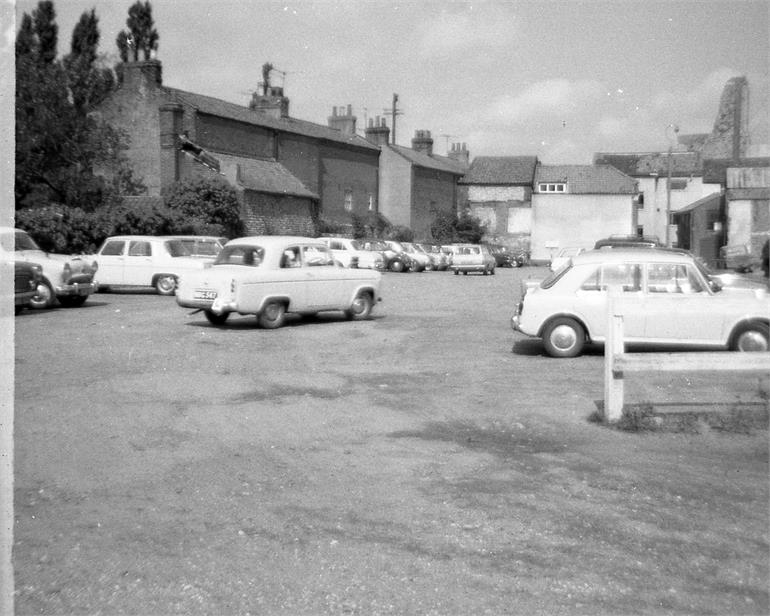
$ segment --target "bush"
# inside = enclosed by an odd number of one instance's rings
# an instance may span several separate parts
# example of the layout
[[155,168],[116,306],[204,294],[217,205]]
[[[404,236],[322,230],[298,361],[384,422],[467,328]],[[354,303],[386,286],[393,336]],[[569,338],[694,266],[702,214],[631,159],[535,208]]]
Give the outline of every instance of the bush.
[[23,209],[16,211],[16,227],[27,231],[44,251],[48,252],[70,254],[94,252],[105,238],[110,234],[111,226],[108,218],[100,214],[87,213],[79,208],[63,206],[49,206]]
[[470,214],[470,212],[465,212],[458,217],[455,213],[439,212],[431,225],[431,234],[436,241],[443,243],[459,242],[468,243],[480,243],[483,236],[486,231],[485,225],[478,219]]
[[234,188],[226,182],[217,178],[197,178],[178,182],[174,185],[164,201],[176,226],[174,233],[201,235],[221,235],[229,237],[237,237],[243,233],[243,225],[240,214],[240,205]]

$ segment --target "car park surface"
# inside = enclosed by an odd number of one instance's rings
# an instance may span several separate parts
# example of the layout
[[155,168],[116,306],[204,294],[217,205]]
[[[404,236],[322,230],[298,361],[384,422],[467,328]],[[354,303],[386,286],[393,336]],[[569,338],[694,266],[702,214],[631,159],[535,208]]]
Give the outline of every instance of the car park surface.
[[203,269],[205,265],[205,260],[188,256],[188,252],[181,240],[165,236],[128,235],[108,237],[93,257],[99,265],[99,286],[110,289],[114,287],[154,288],[160,295],[173,295],[179,279],[182,275]]
[[[763,614],[768,612],[768,432],[622,433],[587,421],[603,391],[603,357],[594,348],[578,358],[555,362],[545,357],[541,342],[509,330],[509,307],[519,300],[521,281],[546,277],[546,267],[527,267],[457,281],[453,276],[382,276],[384,304],[368,321],[350,322],[335,312],[308,319],[289,315],[285,328],[269,332],[255,327],[253,316],[232,317],[225,329],[211,325],[201,313],[190,315],[149,289],[95,296],[81,310],[26,311],[16,318],[14,597],[18,614],[442,614]],[[756,378],[653,375],[628,384],[627,396],[642,401],[681,400],[691,412],[699,403],[761,404]]]

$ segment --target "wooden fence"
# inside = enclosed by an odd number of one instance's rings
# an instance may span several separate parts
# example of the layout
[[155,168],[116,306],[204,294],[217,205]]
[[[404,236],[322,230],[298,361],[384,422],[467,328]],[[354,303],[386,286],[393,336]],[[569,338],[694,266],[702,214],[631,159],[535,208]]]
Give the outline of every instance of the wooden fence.
[[716,352],[671,352],[625,353],[623,317],[616,301],[610,296],[608,303],[608,326],[605,347],[604,421],[615,422],[621,418],[624,404],[624,376],[629,373],[654,372],[696,372],[703,371],[753,373],[770,377],[770,352],[747,353],[726,351]]

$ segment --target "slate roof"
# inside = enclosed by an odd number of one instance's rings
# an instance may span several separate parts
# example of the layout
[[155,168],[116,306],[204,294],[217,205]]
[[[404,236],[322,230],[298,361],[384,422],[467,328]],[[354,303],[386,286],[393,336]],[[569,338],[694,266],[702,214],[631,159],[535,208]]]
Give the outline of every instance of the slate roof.
[[279,162],[269,159],[257,159],[215,153],[211,154],[219,159],[225,166],[230,167],[234,165],[238,167],[237,182],[246,189],[264,193],[295,196],[319,200],[320,196],[306,188],[303,183]]
[[[647,177],[656,172],[660,176],[668,174],[668,152],[651,152],[649,153],[594,153],[594,164],[609,164],[626,174],[633,177]],[[701,176],[703,166],[699,152],[691,152],[673,152],[671,157],[672,175],[677,176]]]
[[507,185],[521,185],[532,186],[538,161],[536,156],[508,156],[506,157],[476,157],[460,182],[462,184]]
[[326,126],[293,118],[276,118],[265,113],[253,110],[247,107],[218,99],[173,88],[162,86],[167,95],[176,101],[191,106],[201,113],[234,120],[253,125],[293,134],[341,143],[374,151],[379,151],[379,147],[371,143],[359,135],[350,135]]
[[413,164],[421,167],[445,172],[460,176],[465,172],[463,164],[450,158],[436,155],[429,156],[425,153],[402,146],[396,145],[388,145],[392,150],[408,160]]
[[633,178],[610,165],[541,165],[537,167],[535,178],[535,184],[543,182],[567,182],[569,194],[635,194],[637,190],[637,183]]

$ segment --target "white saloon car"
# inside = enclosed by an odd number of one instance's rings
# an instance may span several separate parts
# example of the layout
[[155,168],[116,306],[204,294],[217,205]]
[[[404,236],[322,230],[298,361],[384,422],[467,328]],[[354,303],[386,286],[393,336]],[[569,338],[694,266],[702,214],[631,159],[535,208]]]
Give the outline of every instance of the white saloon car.
[[202,259],[190,257],[188,252],[180,240],[168,237],[133,235],[108,237],[94,256],[99,268],[99,288],[122,287],[154,287],[160,295],[173,295],[180,277],[192,272],[202,270],[206,263]]
[[487,245],[471,244],[456,244],[451,246],[452,252],[452,261],[449,268],[456,275],[462,272],[465,276],[470,272],[478,272],[484,275],[490,274],[495,275],[496,260],[491,253]]
[[82,306],[90,295],[95,292],[97,285],[93,280],[98,267],[93,259],[80,256],[72,256],[48,253],[40,249],[30,235],[24,230],[7,227],[0,227],[0,260],[5,261],[27,261],[39,264],[43,274],[37,284],[36,291],[29,303],[29,307],[37,309],[51,307],[58,301],[62,307],[75,307]]
[[355,267],[367,269],[373,269],[381,271],[385,269],[385,260],[382,253],[365,249],[361,242],[349,238],[333,237],[323,237],[319,239],[325,243],[330,248],[333,255],[344,267]]
[[369,316],[376,302],[380,300],[381,273],[371,270],[343,267],[335,259],[329,247],[320,239],[286,236],[252,236],[229,241],[211,266],[202,271],[185,276],[181,279],[176,296],[177,303],[182,307],[202,310],[211,324],[223,324],[231,313],[245,315],[254,314],[262,327],[271,329],[279,327],[284,323],[286,312],[310,315],[323,311],[343,311],[350,319],[365,319]]
[[725,348],[740,351],[769,351],[770,295],[766,289],[722,288],[718,282],[708,279],[692,256],[681,251],[639,248],[624,248],[609,250],[590,250],[572,258],[538,285],[527,286],[512,318],[512,328],[529,336],[542,338],[546,353],[554,357],[572,357],[580,354],[586,342],[602,343],[606,340],[608,292],[618,293],[618,305],[624,317],[624,341],[634,344],[668,345]]

